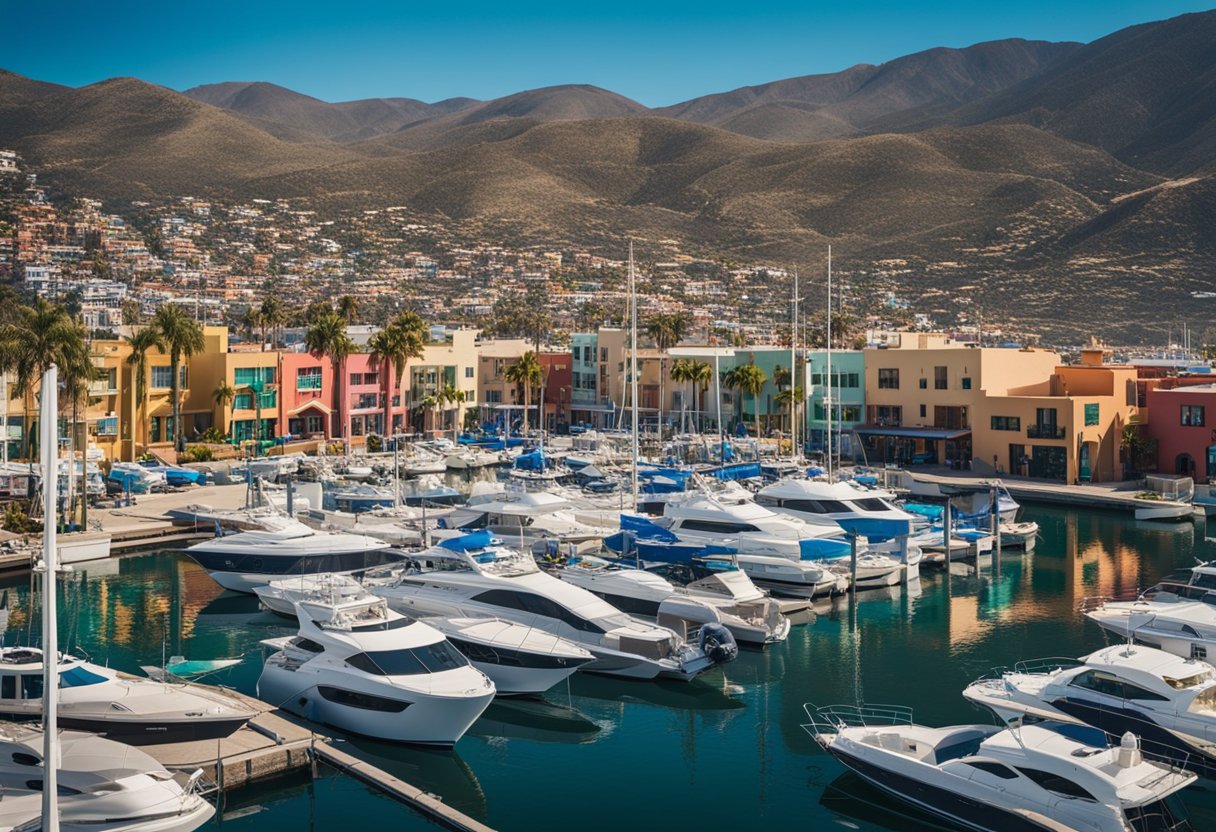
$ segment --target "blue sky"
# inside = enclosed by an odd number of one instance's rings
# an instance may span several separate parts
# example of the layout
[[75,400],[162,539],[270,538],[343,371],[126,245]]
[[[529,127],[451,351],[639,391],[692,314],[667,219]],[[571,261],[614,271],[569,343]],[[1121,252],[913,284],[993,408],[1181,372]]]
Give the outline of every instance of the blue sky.
[[801,2],[635,2],[484,2],[452,0],[418,4],[404,0],[358,0],[343,2],[256,0],[206,0],[200,3],[118,0],[0,0],[0,21],[4,22],[0,66],[27,76],[77,86],[116,76],[133,76],[176,89],[225,80],[266,80],[327,100],[401,95],[431,101],[454,96],[491,98],[526,89],[564,83],[588,83],[610,89],[652,106],[791,76],[836,71],[858,63],[877,63],[934,46],[958,47],[1001,38],[1090,41],[1123,27],[1205,9],[1205,3],[1131,0],[1025,0],[997,3],[945,0]]

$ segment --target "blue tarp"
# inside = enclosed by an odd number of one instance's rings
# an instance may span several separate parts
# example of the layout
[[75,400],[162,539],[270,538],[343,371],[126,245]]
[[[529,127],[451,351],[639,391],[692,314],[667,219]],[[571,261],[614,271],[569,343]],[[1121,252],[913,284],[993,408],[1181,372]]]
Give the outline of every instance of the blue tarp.
[[679,542],[679,538],[669,530],[644,517],[636,515],[622,514],[620,518],[621,527],[623,531],[631,532],[641,539],[674,543]]
[[840,539],[832,538],[812,538],[799,540],[800,559],[806,561],[812,561],[824,559],[831,559],[849,555],[851,550],[848,542]]
[[889,519],[866,517],[849,517],[835,520],[838,524],[848,532],[876,541],[886,540],[891,538],[911,535],[911,520]]
[[487,530],[481,530],[476,532],[442,541],[439,546],[448,550],[458,552],[466,552],[472,550],[485,548],[491,545],[493,541],[491,533]]
[[522,454],[515,458],[513,466],[516,470],[531,471],[539,472],[544,471],[549,467],[549,461],[542,451],[538,450]]
[[739,463],[727,464],[705,469],[701,472],[722,480],[741,480],[762,476],[761,466],[759,462]]

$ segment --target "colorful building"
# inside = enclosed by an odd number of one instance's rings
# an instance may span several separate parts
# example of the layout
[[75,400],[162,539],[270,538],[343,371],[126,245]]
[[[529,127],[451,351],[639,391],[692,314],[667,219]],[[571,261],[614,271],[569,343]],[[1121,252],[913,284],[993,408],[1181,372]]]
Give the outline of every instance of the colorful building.
[[1147,438],[1155,444],[1156,467],[1158,471],[1192,477],[1199,483],[1211,483],[1216,477],[1216,384],[1209,382],[1200,384],[1160,385],[1147,391],[1148,416]]

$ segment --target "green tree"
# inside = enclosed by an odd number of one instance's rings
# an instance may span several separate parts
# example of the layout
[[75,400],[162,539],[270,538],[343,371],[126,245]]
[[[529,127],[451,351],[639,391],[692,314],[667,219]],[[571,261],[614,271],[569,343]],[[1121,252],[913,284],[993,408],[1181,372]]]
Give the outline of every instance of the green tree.
[[[136,425],[143,428],[143,447],[147,448],[147,412],[148,354],[151,350],[163,348],[157,328],[149,326],[136,331],[133,335],[124,338],[131,351],[126,360],[126,364],[131,368],[136,396]],[[138,429],[132,428],[131,435],[133,452],[137,451],[137,446],[140,438]]]
[[286,323],[287,319],[286,311],[277,295],[267,295],[262,303],[259,311],[263,327],[269,327],[271,336],[272,347],[281,344],[280,328]]
[[679,344],[687,329],[688,317],[682,313],[661,313],[654,316],[647,326],[647,334],[654,342],[660,354],[660,383],[658,417],[660,436],[662,436],[664,388],[666,373],[665,362],[668,349]]
[[735,376],[732,383],[741,393],[751,396],[753,401],[756,437],[760,437],[760,429],[759,396],[767,379],[765,373],[753,363],[734,368]]
[[384,380],[386,388],[385,401],[385,432],[392,433],[392,399],[394,383],[399,390],[408,359],[420,357],[424,354],[426,335],[426,324],[415,312],[407,311],[399,315],[370,339],[368,345],[374,367],[383,367]]
[[121,321],[124,326],[134,326],[139,324],[142,316],[142,309],[140,303],[132,299],[127,299],[122,301],[121,306]]
[[1142,432],[1139,424],[1131,423],[1123,426],[1120,436],[1120,446],[1124,452],[1125,461],[1131,471],[1138,471],[1141,466],[1149,444]]
[[690,361],[690,380],[699,390],[699,402],[698,409],[699,413],[698,430],[704,431],[705,399],[708,389],[714,378],[713,368],[707,363],[702,361]]
[[542,381],[543,373],[535,352],[530,350],[524,353],[519,360],[507,367],[504,376],[507,381],[522,389],[524,400],[523,423],[523,430],[526,435],[528,428],[528,415],[530,407],[531,388]]
[[220,427],[224,435],[228,433],[229,427],[226,422],[225,411],[228,405],[234,401],[236,396],[236,391],[225,379],[221,379],[214,390],[212,395],[221,417],[218,421]]
[[181,422],[181,379],[180,368],[183,358],[188,358],[205,349],[202,327],[177,304],[165,303],[156,311],[151,324],[157,331],[162,348],[169,353],[171,372],[171,387],[174,449],[179,452],[184,450],[184,433]]
[[454,418],[446,418],[446,414],[450,412],[450,406],[455,405],[457,410],[459,405],[466,401],[466,392],[448,383],[444,388],[439,391],[437,398],[440,405],[444,410],[445,414],[445,426],[450,424],[453,430],[456,426]]
[[338,305],[338,313],[345,321],[348,326],[354,324],[357,320],[359,308],[359,302],[354,296],[348,295],[344,295],[339,298]]
[[793,420],[790,424],[789,432],[792,437],[792,426],[798,423],[798,415],[804,404],[804,389],[800,386],[795,387],[783,389],[775,396],[775,402],[783,407],[783,423],[788,418],[785,414],[790,411],[792,405]]
[[346,320],[338,313],[331,310],[315,320],[306,332],[304,342],[306,350],[318,359],[328,356],[333,372],[333,388],[334,416],[337,422],[336,429],[331,423],[331,438],[341,438],[345,435],[344,422],[344,410],[342,406],[343,390],[342,376],[345,362],[349,355],[355,351],[355,345],[346,333]]

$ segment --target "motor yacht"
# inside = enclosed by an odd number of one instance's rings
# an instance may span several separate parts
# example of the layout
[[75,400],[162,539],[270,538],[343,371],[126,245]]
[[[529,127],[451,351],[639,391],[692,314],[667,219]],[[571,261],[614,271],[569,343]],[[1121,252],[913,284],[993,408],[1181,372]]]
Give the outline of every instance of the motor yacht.
[[500,453],[469,446],[465,446],[446,455],[445,460],[447,470],[467,470],[501,464],[503,460]]
[[776,512],[798,518],[812,524],[835,529],[841,527],[841,520],[849,520],[859,535],[886,538],[909,534],[913,516],[893,505],[894,495],[884,491],[868,490],[850,481],[831,482],[824,480],[805,478],[780,480],[764,487],[756,494],[756,503]]
[[257,687],[258,697],[305,718],[357,734],[388,741],[439,746],[453,746],[493,700],[496,687],[433,627],[393,612],[383,599],[362,593],[353,597],[299,601],[296,605],[299,635],[262,642],[276,651],[267,658]]
[[1140,738],[1145,755],[1178,765],[1209,778],[1216,776],[1216,749],[1210,740],[1216,736],[1216,669],[1203,662],[1182,658],[1144,645],[1122,644],[1102,649],[1075,662],[1047,659],[1021,664],[1014,669],[973,683],[963,693],[968,700],[985,707],[1007,722],[1048,719],[1092,725],[1115,739],[1130,730]]
[[216,582],[226,589],[252,594],[255,587],[276,579],[292,575],[331,572],[350,573],[398,562],[400,557],[386,542],[363,535],[315,530],[293,518],[268,516],[263,527],[196,543],[184,552],[203,567]]
[[995,830],[1118,832],[1192,829],[1181,806],[1169,798],[1195,781],[1196,775],[1142,758],[1137,737],[1125,733],[1117,747],[1108,747],[1104,733],[1089,727],[1048,722],[1011,728],[968,724],[937,729],[913,724],[908,710],[881,706],[815,708],[807,706],[810,723],[804,727],[826,751],[862,778],[893,797],[959,827],[980,832]]
[[[200,685],[172,684],[129,675],[70,656],[60,657],[59,723],[64,727],[100,732],[111,738],[134,744],[175,742],[228,736],[255,716],[255,712],[238,699],[218,689]],[[0,715],[10,719],[39,720],[43,712],[43,651],[34,647],[0,647]]]
[[1170,593],[1159,593],[1152,598],[1129,601],[1086,600],[1081,606],[1084,614],[1104,629],[1124,641],[1131,641],[1160,649],[1182,658],[1193,658],[1211,662],[1216,659],[1216,593],[1209,593],[1196,600],[1184,599]]
[[688,644],[683,634],[631,617],[586,590],[560,580],[540,570],[532,557],[508,548],[484,531],[446,540],[428,550],[409,556],[410,568],[383,583],[369,578],[368,589],[388,599],[395,610],[417,616],[500,617],[540,629],[578,644],[593,653],[596,660],[581,668],[586,671],[646,679],[660,676],[690,680],[715,664],[700,644]]
[[[84,732],[64,730],[56,737],[59,760],[57,774],[60,829],[69,832],[192,832],[212,819],[216,809],[199,794],[202,770],[179,780],[148,754],[121,742]],[[42,829],[43,735],[41,728],[12,724],[0,726],[0,828],[29,832]]]
[[445,528],[464,531],[484,528],[522,549],[531,547],[532,543],[554,541],[564,552],[572,548],[578,552],[599,550],[603,539],[615,532],[614,528],[589,524],[578,519],[574,506],[562,496],[544,491],[532,491],[517,487],[504,488],[496,484],[478,482],[471,493],[465,506],[455,510],[441,521]]
[[[592,592],[625,612],[656,618],[659,624],[676,630],[716,623],[726,627],[738,642],[761,646],[786,640],[791,622],[782,614],[780,605],[756,587],[744,572],[725,560],[684,564],[663,564],[646,570],[633,568],[594,557],[580,556],[554,568],[558,577]],[[673,584],[666,575],[684,579],[684,584]]]

